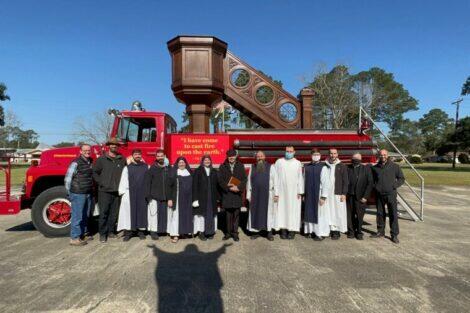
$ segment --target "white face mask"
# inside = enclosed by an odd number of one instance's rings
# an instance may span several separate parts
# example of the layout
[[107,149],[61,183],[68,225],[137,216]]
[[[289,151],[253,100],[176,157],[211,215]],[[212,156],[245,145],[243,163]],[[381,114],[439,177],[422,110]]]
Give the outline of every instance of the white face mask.
[[313,162],[317,162],[320,161],[321,157],[321,156],[316,155],[312,155],[312,160]]

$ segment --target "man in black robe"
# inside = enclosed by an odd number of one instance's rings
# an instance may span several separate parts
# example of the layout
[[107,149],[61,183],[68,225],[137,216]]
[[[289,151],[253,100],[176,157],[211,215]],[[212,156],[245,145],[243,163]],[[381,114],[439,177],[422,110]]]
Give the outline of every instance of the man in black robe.
[[148,229],[153,240],[158,240],[158,234],[162,234],[167,233],[168,206],[172,207],[173,205],[172,201],[170,198],[171,189],[173,182],[171,175],[171,168],[165,164],[165,153],[162,149],[156,151],[156,162],[151,166],[146,174],[145,181],[145,190],[147,202],[149,203],[148,222],[149,222]]
[[274,170],[271,172],[271,164],[267,163],[265,159],[265,155],[263,151],[258,151],[256,154],[256,164],[253,164],[250,169],[247,182],[247,197],[250,206],[248,222],[248,229],[252,232],[251,239],[256,239],[260,236],[260,232],[266,232],[266,237],[269,241],[273,241],[274,239],[272,232],[273,224],[273,217],[274,181]]
[[358,240],[363,240],[362,225],[366,207],[367,207],[367,200],[369,197],[373,187],[373,181],[372,172],[370,166],[361,164],[362,155],[356,152],[352,157],[352,162],[348,167],[348,172],[349,182],[347,198],[347,217],[348,229],[347,238],[355,238]]
[[315,241],[319,241],[323,240],[323,237],[315,235],[313,225],[318,223],[318,207],[320,196],[320,184],[321,172],[325,164],[321,160],[321,155],[319,149],[313,148],[311,154],[312,162],[306,165],[304,173],[305,177],[305,198],[304,205],[305,203],[304,218],[304,233],[311,236]]
[[145,176],[149,166],[142,160],[142,153],[140,149],[134,149],[129,163],[124,169],[120,180],[119,189],[119,193],[122,197],[118,222],[118,230],[124,230],[123,241],[128,242],[135,232],[138,231],[138,235],[141,240],[145,239],[145,234],[144,232],[147,227],[147,206],[145,190]]
[[[226,231],[223,240],[227,240],[232,237],[234,241],[239,241],[238,230],[240,209],[242,205],[242,195],[247,183],[247,179],[244,166],[241,162],[237,160],[237,154],[235,150],[231,149],[226,152],[227,158],[221,166],[220,165],[219,172],[218,182],[222,192],[222,206],[225,211],[226,217]],[[230,181],[234,181],[236,178],[238,185],[230,182]]]

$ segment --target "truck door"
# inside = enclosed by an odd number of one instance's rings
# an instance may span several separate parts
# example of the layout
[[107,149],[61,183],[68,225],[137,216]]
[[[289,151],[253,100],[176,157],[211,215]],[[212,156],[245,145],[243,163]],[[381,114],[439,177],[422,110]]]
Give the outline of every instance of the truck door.
[[155,118],[148,117],[123,117],[120,122],[118,133],[120,140],[124,143],[120,148],[120,152],[126,157],[132,154],[133,149],[138,149],[142,150],[142,155],[144,159],[148,164],[152,164],[155,158],[155,152],[158,146],[157,137],[157,127]]

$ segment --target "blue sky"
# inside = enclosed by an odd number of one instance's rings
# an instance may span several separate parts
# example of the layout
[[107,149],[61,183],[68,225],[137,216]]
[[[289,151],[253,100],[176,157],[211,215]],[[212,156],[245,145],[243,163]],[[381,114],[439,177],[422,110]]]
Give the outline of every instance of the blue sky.
[[[283,82],[285,89],[295,94],[304,86],[300,77],[311,74],[319,63],[323,63],[330,67],[339,62],[349,65],[354,73],[376,65],[394,74],[396,80],[402,83],[419,102],[420,111],[406,114],[414,120],[429,110],[438,107],[455,116],[455,107],[448,104],[459,97],[461,86],[470,72],[470,1],[208,1],[12,1],[0,0],[0,81],[6,84],[12,100],[3,103],[5,107],[14,111],[20,118],[25,128],[32,128],[40,134],[40,141],[51,144],[70,139],[75,119],[112,107],[121,109],[128,108],[133,100],[139,99],[148,110],[169,112],[179,123],[184,106],[176,101],[171,90],[170,58],[166,45],[168,40],[179,34],[197,34],[214,35],[227,42],[231,51],[255,67]],[[470,97],[466,97],[461,108],[461,116],[470,115]]]

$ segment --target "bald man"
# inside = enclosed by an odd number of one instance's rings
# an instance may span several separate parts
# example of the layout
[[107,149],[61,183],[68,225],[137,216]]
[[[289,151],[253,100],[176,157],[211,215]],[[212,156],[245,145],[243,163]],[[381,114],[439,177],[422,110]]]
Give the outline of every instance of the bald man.
[[385,233],[385,208],[386,206],[388,211],[391,237],[392,242],[399,244],[398,236],[399,232],[397,208],[397,189],[403,184],[405,179],[401,167],[389,159],[387,150],[383,149],[379,151],[379,162],[372,168],[373,172],[374,187],[376,191],[377,221],[377,233],[371,236],[374,238],[384,237]]
[[347,199],[347,219],[348,229],[347,238],[355,238],[358,240],[363,240],[362,225],[366,207],[367,207],[367,200],[370,196],[373,186],[372,172],[369,165],[362,165],[362,157],[360,153],[355,153],[352,157],[350,166],[348,164],[348,182],[349,180]]

